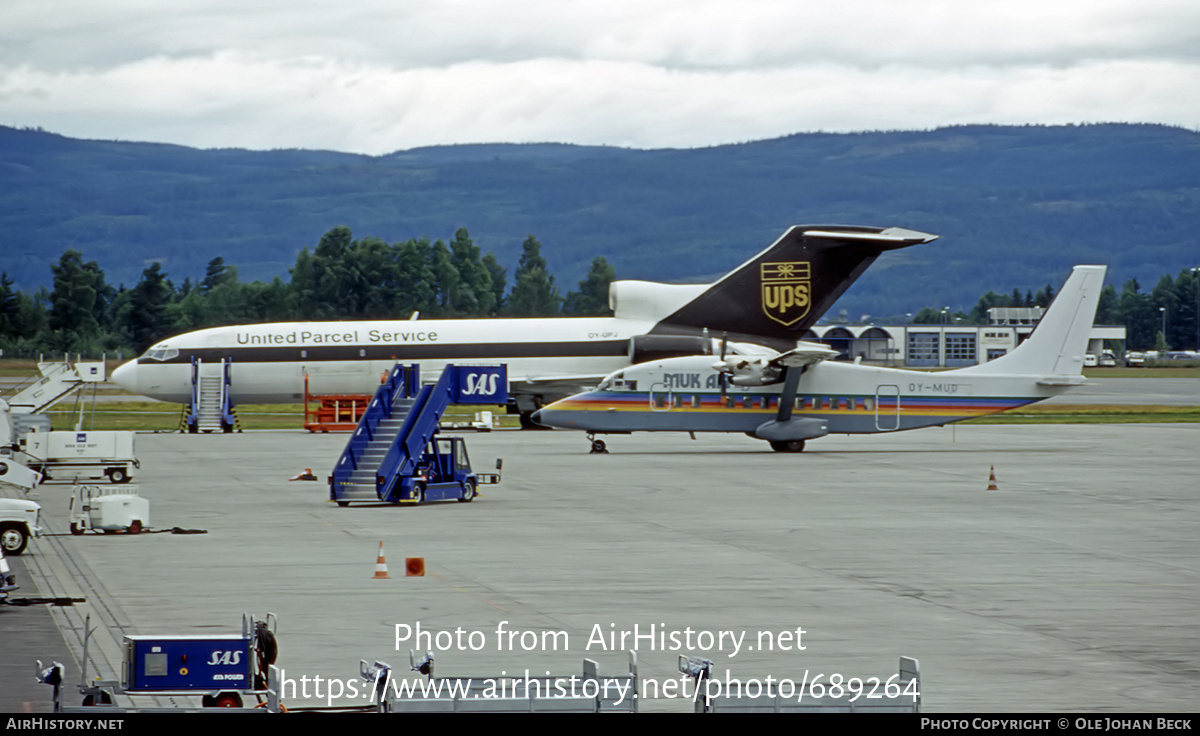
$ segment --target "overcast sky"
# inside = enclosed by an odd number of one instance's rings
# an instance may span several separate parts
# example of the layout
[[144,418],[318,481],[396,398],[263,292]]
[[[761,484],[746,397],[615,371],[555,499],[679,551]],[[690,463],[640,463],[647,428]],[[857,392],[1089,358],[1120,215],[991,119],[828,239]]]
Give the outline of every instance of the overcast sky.
[[427,145],[478,142],[562,142],[651,148],[702,146],[767,138],[798,132],[928,128],[969,123],[1153,122],[1200,129],[1200,0],[636,0],[418,0],[0,0],[0,125],[41,128],[73,137],[168,142],[200,147],[311,148],[377,154]]

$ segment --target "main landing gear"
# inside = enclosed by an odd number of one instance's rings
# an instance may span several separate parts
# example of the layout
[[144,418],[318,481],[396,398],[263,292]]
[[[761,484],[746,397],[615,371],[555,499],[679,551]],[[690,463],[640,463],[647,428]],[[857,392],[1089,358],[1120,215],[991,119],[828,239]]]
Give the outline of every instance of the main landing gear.
[[595,438],[594,433],[588,433],[587,438],[591,443],[591,447],[590,454],[606,454],[608,453],[605,442]]

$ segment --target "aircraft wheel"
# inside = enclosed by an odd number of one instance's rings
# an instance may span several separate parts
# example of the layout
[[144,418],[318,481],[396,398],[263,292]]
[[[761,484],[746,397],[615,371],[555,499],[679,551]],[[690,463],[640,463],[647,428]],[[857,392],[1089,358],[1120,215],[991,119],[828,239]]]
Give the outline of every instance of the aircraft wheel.
[[777,452],[786,452],[795,453],[802,452],[805,447],[805,440],[794,440],[790,441],[771,441],[770,445],[773,450]]
[[607,452],[605,441],[598,440],[592,440],[590,454],[606,454]]
[[476,489],[474,483],[469,480],[464,483],[462,497],[458,499],[461,502],[471,502],[476,494]]
[[15,525],[0,525],[0,545],[3,549],[4,554],[13,556],[20,555],[26,548],[28,541],[28,535],[23,526]]
[[239,694],[235,693],[220,693],[214,696],[202,696],[202,707],[233,708],[241,708],[243,704],[242,700]]

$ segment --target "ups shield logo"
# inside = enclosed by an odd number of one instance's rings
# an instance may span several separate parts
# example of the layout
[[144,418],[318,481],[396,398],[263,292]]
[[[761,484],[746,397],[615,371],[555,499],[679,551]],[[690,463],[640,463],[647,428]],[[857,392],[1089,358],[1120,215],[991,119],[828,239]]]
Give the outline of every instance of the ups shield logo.
[[808,314],[810,306],[810,262],[778,262],[761,264],[762,304],[764,313],[771,319],[786,327],[790,327]]

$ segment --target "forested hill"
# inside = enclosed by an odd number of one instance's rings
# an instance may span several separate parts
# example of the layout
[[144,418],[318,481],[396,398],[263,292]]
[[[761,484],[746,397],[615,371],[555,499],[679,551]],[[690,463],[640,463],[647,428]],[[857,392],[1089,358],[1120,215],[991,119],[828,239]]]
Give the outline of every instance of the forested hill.
[[797,135],[771,140],[691,150],[639,150],[561,145],[469,145],[419,149],[376,157],[315,151],[201,150],[169,145],[75,140],[42,131],[0,129],[0,267],[26,292],[51,282],[50,266],[68,247],[99,263],[110,283],[133,286],[148,263],[158,259],[172,280],[200,279],[209,260],[221,255],[245,280],[287,278],[298,252],[337,225],[390,242],[425,236],[447,239],[464,226],[476,244],[512,270],[526,235],[535,234],[559,284],[572,285],[583,276],[594,256],[604,255],[622,278],[701,282],[725,272],[765,246],[791,224],[853,224],[907,227],[941,235],[935,243],[885,255],[838,304],[851,314],[899,315],[933,303],[969,308],[984,292],[1057,286],[1074,263],[1107,263],[1110,284],[1137,277],[1144,286],[1200,263],[1200,134],[1151,124],[1052,127],[968,126],[920,132]]

